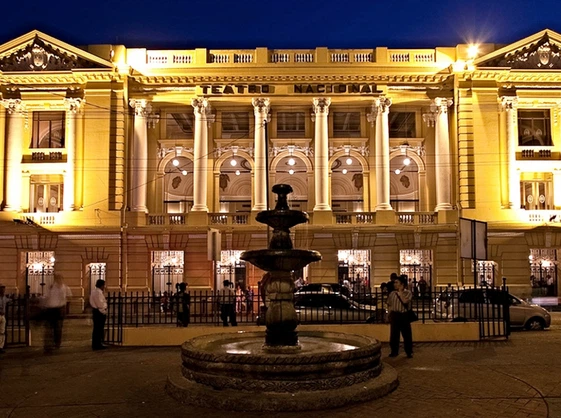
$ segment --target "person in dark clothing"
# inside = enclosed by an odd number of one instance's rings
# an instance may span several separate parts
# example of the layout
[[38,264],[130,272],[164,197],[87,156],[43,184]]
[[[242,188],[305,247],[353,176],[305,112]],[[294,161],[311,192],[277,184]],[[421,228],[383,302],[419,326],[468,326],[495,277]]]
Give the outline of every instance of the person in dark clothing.
[[104,339],[104,327],[108,311],[108,307],[106,299],[104,295],[105,281],[99,278],[96,282],[96,287],[90,296],[90,306],[92,307],[93,319],[92,346],[92,350],[99,350],[107,348],[103,343]]
[[399,352],[400,333],[403,337],[405,351],[408,358],[412,358],[413,354],[413,346],[411,324],[407,314],[412,298],[412,293],[407,288],[407,277],[403,275],[398,277],[394,282],[394,290],[389,294],[387,302],[389,315],[390,329],[390,357],[396,357]]
[[177,326],[186,327],[189,325],[190,319],[190,295],[187,291],[187,283],[181,282],[178,287],[178,291],[176,295],[177,319]]
[[232,326],[237,326],[235,307],[235,303],[236,297],[235,293],[231,286],[231,282],[225,279],[223,283],[224,288],[220,300],[221,305],[220,309],[223,326],[228,326],[228,319]]

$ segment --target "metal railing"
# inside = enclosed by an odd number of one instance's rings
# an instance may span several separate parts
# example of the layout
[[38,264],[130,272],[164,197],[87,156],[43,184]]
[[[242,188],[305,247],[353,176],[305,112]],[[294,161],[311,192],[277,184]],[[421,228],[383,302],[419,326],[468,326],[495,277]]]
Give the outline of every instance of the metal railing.
[[8,295],[9,301],[6,308],[6,321],[5,342],[6,346],[29,345],[29,331],[30,327],[29,320],[29,297],[26,295]]
[[[435,322],[478,322],[480,326],[480,338],[507,337],[510,329],[508,302],[508,291],[503,287],[466,287],[438,286],[434,289],[426,288],[414,284],[410,286],[413,294],[411,307],[417,314],[420,323]],[[300,324],[320,324],[387,323],[386,301],[388,293],[380,288],[371,290],[346,287],[335,284],[331,285],[321,284],[318,290],[310,284],[296,291],[294,296],[295,306]],[[122,328],[159,325],[182,326],[179,316],[181,300],[174,294],[158,294],[138,292],[125,294],[119,293],[108,294],[107,342],[122,343]],[[189,291],[189,324],[222,325],[221,307],[229,297],[222,291]],[[263,325],[266,310],[259,292],[237,295],[233,301],[237,324]]]

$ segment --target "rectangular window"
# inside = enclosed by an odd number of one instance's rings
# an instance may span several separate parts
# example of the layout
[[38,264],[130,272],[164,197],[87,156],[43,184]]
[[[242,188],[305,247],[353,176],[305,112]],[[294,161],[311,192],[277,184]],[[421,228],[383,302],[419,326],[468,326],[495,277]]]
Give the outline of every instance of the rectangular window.
[[416,129],[415,112],[390,112],[389,117],[389,134],[390,138],[412,138],[416,137]]
[[166,139],[193,138],[194,132],[194,112],[187,112],[185,113],[167,113],[166,118]]
[[519,146],[552,146],[551,130],[550,125],[550,112],[548,109],[544,110],[524,110],[520,109],[518,113]]
[[40,112],[33,112],[33,116],[32,139],[31,148],[64,148],[65,126],[65,111],[42,111]]
[[300,138],[305,136],[305,112],[277,112],[277,134],[278,138]]
[[521,197],[521,208],[528,210],[549,210],[553,209],[553,182],[551,173],[539,173],[542,179],[540,179],[521,181],[520,185]]
[[222,112],[222,138],[246,138],[249,134],[249,120],[250,122],[249,112]]
[[30,187],[30,208],[31,212],[43,213],[47,212],[54,213],[61,211],[63,208],[63,183],[50,183],[44,182],[44,179],[35,181],[32,175]]
[[360,112],[333,112],[333,136],[341,138],[350,137],[360,137],[361,133],[361,123]]

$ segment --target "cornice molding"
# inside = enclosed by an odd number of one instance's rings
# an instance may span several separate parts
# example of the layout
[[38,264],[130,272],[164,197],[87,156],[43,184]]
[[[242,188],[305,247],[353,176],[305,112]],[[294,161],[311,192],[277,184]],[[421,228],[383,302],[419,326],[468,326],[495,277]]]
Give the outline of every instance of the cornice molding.
[[5,85],[19,85],[31,87],[43,84],[49,85],[54,84],[84,84],[88,82],[98,82],[109,81],[122,82],[126,79],[126,75],[124,75],[110,71],[105,71],[101,72],[84,72],[76,73],[72,72],[59,74],[44,74],[40,73],[26,74],[0,74],[0,84]]
[[234,76],[193,76],[195,77],[173,75],[167,76],[164,75],[146,76],[131,75],[130,78],[137,83],[148,85],[177,83],[178,84],[194,84],[217,83],[225,84],[234,83],[280,83],[303,82],[313,83],[318,82],[332,83],[341,82],[363,82],[396,83],[431,84],[436,84],[444,82],[453,76],[449,74],[433,74],[429,75],[411,74],[395,74],[393,75],[330,75],[326,76],[302,75],[244,76],[246,75]]

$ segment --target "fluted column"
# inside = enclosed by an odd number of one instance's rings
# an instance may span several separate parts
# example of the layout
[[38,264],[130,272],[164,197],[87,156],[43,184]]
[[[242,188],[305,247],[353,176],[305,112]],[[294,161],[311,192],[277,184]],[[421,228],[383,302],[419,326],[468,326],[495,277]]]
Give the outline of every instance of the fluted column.
[[4,211],[13,211],[17,212],[21,210],[21,167],[22,153],[21,149],[23,139],[25,106],[20,99],[6,99],[1,101],[2,105],[6,108],[8,117],[6,143],[6,163],[5,186],[6,194]]
[[254,202],[253,211],[262,211],[267,209],[267,182],[268,168],[266,165],[267,158],[266,154],[267,150],[266,137],[266,121],[268,121],[270,105],[270,100],[267,98],[255,98],[251,100],[254,107],[255,122],[254,137],[254,156],[255,160],[254,179]]
[[448,108],[452,103],[452,99],[442,98],[435,98],[431,107],[435,117],[435,150],[436,180],[436,196],[437,200],[436,211],[452,209],[451,198],[451,161],[449,139]]
[[513,96],[504,96],[502,99],[503,108],[506,112],[506,138],[507,142],[506,159],[508,178],[507,182],[508,186],[508,204],[511,209],[520,209],[521,205],[520,196],[520,177],[516,168],[516,159],[517,137],[516,126],[517,112],[516,108],[518,103],[517,97]]
[[381,97],[375,100],[373,106],[376,110],[375,152],[376,188],[377,203],[376,204],[376,210],[391,210],[390,199],[390,172],[389,149],[389,124],[388,119],[389,109],[392,103],[391,99],[386,97]]
[[147,212],[146,199],[147,194],[148,164],[148,143],[147,118],[151,111],[151,105],[147,100],[143,100],[130,99],[129,103],[135,112],[133,145],[131,163],[131,211],[136,212]]
[[193,204],[192,211],[208,212],[207,198],[208,180],[208,124],[214,121],[214,117],[211,113],[211,108],[210,104],[206,98],[196,98],[192,100],[192,105],[194,109],[195,119],[194,142],[194,160],[193,164],[194,168],[193,199]]
[[79,98],[66,98],[65,103],[67,108],[66,117],[67,127],[66,131],[65,144],[67,156],[66,170],[64,184],[63,209],[66,211],[71,211],[75,209],[75,179],[76,157],[76,115],[79,110],[83,100]]
[[314,211],[327,211],[331,210],[329,199],[329,169],[328,164],[329,160],[328,145],[328,121],[329,107],[331,103],[331,98],[313,98],[313,108],[315,120],[315,133],[314,140],[315,144],[314,153],[314,158],[315,202]]

